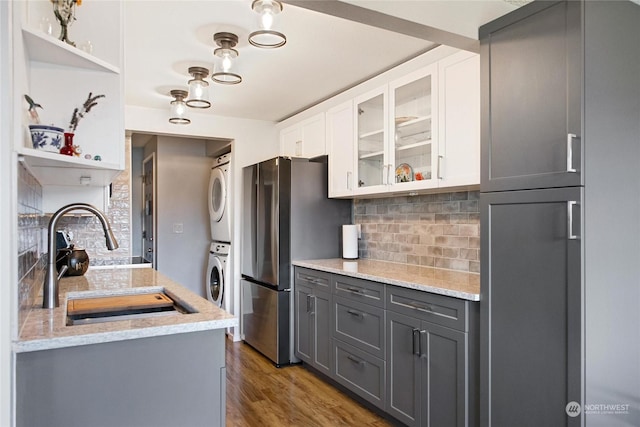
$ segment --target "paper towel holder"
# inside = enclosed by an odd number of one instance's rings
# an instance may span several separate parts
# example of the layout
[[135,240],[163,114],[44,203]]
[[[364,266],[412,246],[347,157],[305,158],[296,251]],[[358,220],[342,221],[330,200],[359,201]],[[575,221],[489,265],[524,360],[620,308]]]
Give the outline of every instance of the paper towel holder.
[[351,224],[346,224],[342,226],[342,258],[349,260],[354,260],[359,258],[358,253],[358,239],[361,238],[360,224],[353,225]]

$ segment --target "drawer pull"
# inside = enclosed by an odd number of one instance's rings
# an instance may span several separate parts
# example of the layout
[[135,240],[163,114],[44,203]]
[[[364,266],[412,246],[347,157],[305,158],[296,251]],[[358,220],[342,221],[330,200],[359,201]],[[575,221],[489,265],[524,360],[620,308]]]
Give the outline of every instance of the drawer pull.
[[364,313],[356,311],[357,310],[350,309],[346,312],[354,316],[359,317],[364,317]]
[[363,366],[365,363],[365,361],[361,359],[351,355],[348,355],[347,358],[351,361],[359,365]]
[[420,344],[420,333],[419,329],[414,328],[412,331],[412,352],[413,354],[419,356],[421,353]]
[[315,283],[313,284],[319,283],[319,281],[318,279],[313,277],[307,277],[309,276],[303,278],[303,279],[311,283]]
[[433,306],[428,304],[421,304],[414,302],[410,302],[406,304],[408,305],[408,306],[414,309],[420,310],[428,312],[433,312]]
[[364,290],[361,288],[352,287],[348,287],[347,290],[351,292],[357,294],[362,295],[364,294]]

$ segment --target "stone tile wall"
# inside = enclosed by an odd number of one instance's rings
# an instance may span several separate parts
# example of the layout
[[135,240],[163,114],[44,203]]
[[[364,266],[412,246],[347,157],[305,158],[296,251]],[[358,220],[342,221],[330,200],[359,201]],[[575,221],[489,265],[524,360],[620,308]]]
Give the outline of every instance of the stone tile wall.
[[36,297],[43,284],[46,259],[43,255],[46,250],[46,244],[44,240],[46,232],[46,224],[43,219],[42,202],[42,187],[38,182],[28,171],[20,161],[18,167],[17,211],[18,215],[18,251],[17,255],[18,263],[17,269],[18,273],[18,331],[20,330],[30,309],[34,305]]
[[66,215],[59,221],[58,230],[65,230],[71,232],[73,236],[72,242],[76,247],[85,249],[90,259],[90,265],[100,265],[109,264],[112,259],[127,258],[131,256],[131,222],[130,207],[131,203],[130,190],[130,141],[127,137],[125,155],[126,163],[125,170],[120,173],[112,183],[112,191],[109,206],[106,214],[119,246],[118,250],[110,251],[106,248],[104,234],[99,220],[94,215]]
[[370,199],[358,199],[354,201],[355,223],[362,225],[362,238],[359,242],[359,257],[478,273],[480,268],[479,191],[462,192]]

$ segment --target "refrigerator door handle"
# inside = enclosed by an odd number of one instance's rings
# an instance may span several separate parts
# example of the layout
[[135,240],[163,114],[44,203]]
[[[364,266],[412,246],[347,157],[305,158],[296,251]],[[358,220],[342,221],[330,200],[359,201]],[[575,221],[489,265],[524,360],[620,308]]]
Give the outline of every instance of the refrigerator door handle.
[[253,213],[252,224],[253,229],[252,242],[253,249],[252,254],[252,261],[253,275],[257,274],[258,270],[258,231],[259,211],[260,201],[259,199],[260,195],[259,189],[260,169],[259,165],[255,165],[255,179],[254,183],[255,199],[255,208]]

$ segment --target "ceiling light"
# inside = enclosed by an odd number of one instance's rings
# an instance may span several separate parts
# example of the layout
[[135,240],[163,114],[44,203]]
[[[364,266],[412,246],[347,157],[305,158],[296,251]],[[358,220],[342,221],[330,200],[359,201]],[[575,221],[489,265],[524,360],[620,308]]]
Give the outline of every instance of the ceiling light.
[[286,39],[285,35],[272,29],[275,16],[282,11],[283,7],[282,2],[275,0],[254,0],[252,4],[252,9],[260,15],[260,22],[259,24],[260,30],[253,32],[249,35],[249,42],[254,46],[262,48],[277,48],[282,46],[286,43]]
[[193,108],[208,108],[212,105],[208,100],[208,88],[209,84],[204,79],[209,75],[209,69],[202,67],[191,67],[187,70],[194,78],[188,82],[189,86],[189,91],[186,105]]
[[188,92],[184,90],[171,90],[170,93],[174,99],[171,103],[171,114],[169,120],[170,123],[177,124],[190,124],[190,119],[186,118],[185,115],[187,110],[187,106],[184,100],[187,96]]
[[242,80],[240,75],[230,71],[233,64],[233,61],[239,54],[237,50],[233,49],[238,42],[238,38],[236,34],[225,32],[215,33],[213,37],[216,44],[221,47],[214,50],[214,55],[220,59],[215,71],[211,77],[214,82],[225,84],[239,84]]

